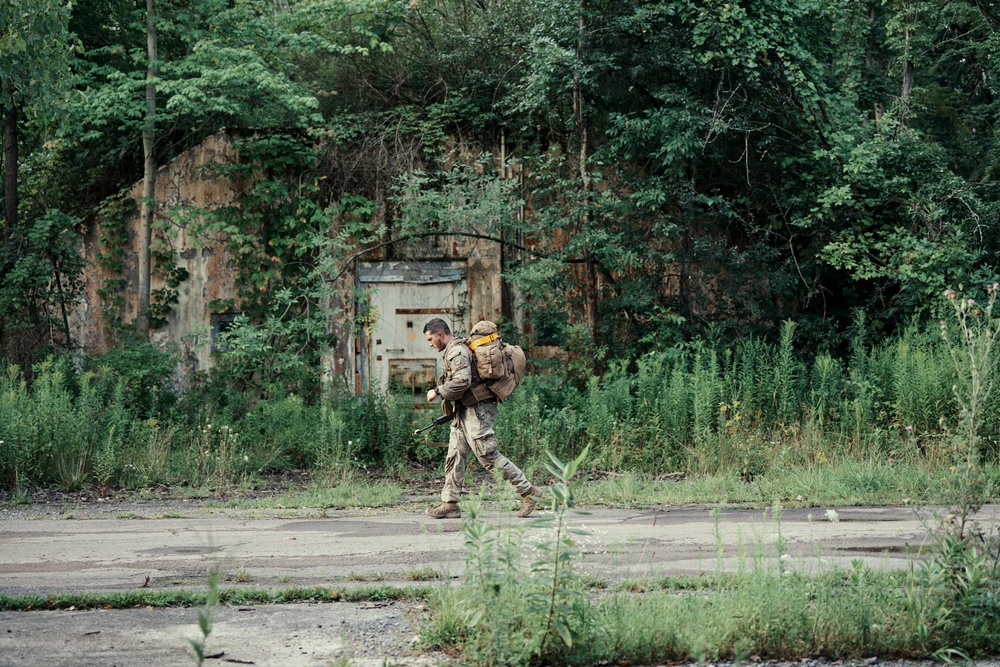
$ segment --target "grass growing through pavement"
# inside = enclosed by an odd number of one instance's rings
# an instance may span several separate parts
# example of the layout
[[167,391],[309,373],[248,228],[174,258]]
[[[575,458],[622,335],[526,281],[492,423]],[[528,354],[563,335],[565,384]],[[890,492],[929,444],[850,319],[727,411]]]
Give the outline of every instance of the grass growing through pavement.
[[[512,528],[514,536],[496,530],[490,544],[516,546],[500,549],[486,570],[470,570],[457,585],[437,589],[431,597],[432,617],[421,635],[425,646],[459,651],[463,665],[492,665],[500,655],[508,665],[542,665],[558,656],[563,664],[653,664],[674,661],[744,660],[754,656],[766,659],[791,659],[810,654],[842,658],[895,657],[951,658],[996,656],[1000,645],[1000,578],[983,555],[965,550],[936,555],[906,571],[885,571],[868,568],[859,559],[849,568],[831,568],[811,573],[792,570],[795,561],[780,553],[781,543],[755,546],[756,555],[744,558],[737,572],[717,571],[714,576],[633,580],[616,583],[570,580],[562,594],[567,599],[562,611],[570,624],[571,641],[538,642],[539,622],[526,610],[526,601],[536,594],[535,557],[522,529]],[[577,556],[572,555],[561,564],[572,571]],[[483,617],[496,631],[483,630]]]
[[925,655],[928,648],[917,643],[907,613],[906,597],[898,575],[859,568],[851,572],[833,571],[812,578],[773,570],[747,571],[736,577],[722,578],[715,587],[679,596],[675,591],[653,591],[637,596],[628,592],[616,592],[594,603],[586,649],[588,660],[627,659],[637,661],[745,659],[753,655],[771,658],[792,658],[804,655],[826,655],[848,658],[893,655]]
[[202,636],[198,639],[188,639],[189,643],[195,653],[199,667],[204,664],[206,657],[205,649],[212,630],[212,612],[219,602],[219,591],[218,584],[220,573],[218,569],[213,567],[209,574],[208,585],[204,608],[199,610],[197,615],[199,630]]
[[[205,605],[211,592],[203,590],[133,590],[135,591],[13,596],[0,594],[0,611],[66,610],[71,609],[124,609],[144,607],[184,607]],[[430,591],[429,587],[376,585],[340,588],[323,586],[303,587],[283,587],[268,589],[237,587],[218,589],[218,603],[236,605],[297,603],[302,602],[354,602],[400,600],[422,600],[427,598]]]
[[[458,651],[464,665],[504,665],[643,663],[761,659],[790,659],[809,654],[849,658],[900,656],[956,660],[998,655],[1000,648],[1000,569],[998,553],[948,538],[926,559],[899,573],[871,569],[859,558],[849,568],[826,566],[812,572],[787,553],[780,532],[780,513],[775,513],[777,540],[765,541],[762,534],[739,554],[735,573],[724,570],[720,534],[719,560],[714,578],[624,582],[614,586],[597,586],[580,573],[583,553],[565,518],[583,484],[570,482],[586,452],[568,467],[555,460],[551,470],[559,482],[551,488],[554,517],[532,523],[533,536],[520,526],[500,528],[485,523],[475,511],[468,512],[462,524],[466,547],[466,571],[457,585],[444,587],[431,597],[433,613],[422,637],[425,646]],[[882,479],[869,468],[844,471],[846,479]]]
[[[934,502],[934,492],[944,478],[946,471],[913,464],[894,464],[849,460],[801,468],[773,468],[748,483],[735,472],[690,477],[679,481],[665,480],[635,472],[627,472],[588,482],[579,490],[578,503],[582,505],[621,507],[640,507],[696,504],[765,507],[778,502],[785,506],[834,506],[902,505]],[[986,497],[1000,496],[1000,467],[986,464],[983,468]]]
[[354,475],[332,480],[313,482],[305,489],[288,495],[269,498],[241,498],[220,502],[209,501],[205,505],[228,507],[260,509],[333,508],[368,507],[384,507],[400,504],[403,494],[402,488],[396,483],[386,480],[366,480]]
[[947,661],[996,656],[1000,647],[1000,587],[995,564],[973,550],[942,551],[905,571],[889,572],[870,569],[858,560],[849,568],[834,568],[811,575],[790,571],[781,556],[731,574],[718,575],[708,582],[692,582],[688,594],[680,595],[671,581],[637,596],[627,586],[594,601],[586,644],[579,649],[588,661],[628,659],[637,662],[734,659],[738,661],[753,656],[790,659],[810,654],[852,658],[879,656],[921,657]]
[[409,581],[417,582],[426,581],[431,581],[444,579],[447,575],[430,567],[425,567],[407,571],[400,574],[400,578]]

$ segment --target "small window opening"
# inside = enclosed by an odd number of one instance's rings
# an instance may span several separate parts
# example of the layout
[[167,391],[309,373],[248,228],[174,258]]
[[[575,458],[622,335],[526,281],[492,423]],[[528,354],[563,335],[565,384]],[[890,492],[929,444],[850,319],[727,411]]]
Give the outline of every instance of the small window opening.
[[211,337],[212,351],[225,352],[228,347],[221,342],[221,335],[231,329],[236,319],[241,313],[213,313],[211,316]]

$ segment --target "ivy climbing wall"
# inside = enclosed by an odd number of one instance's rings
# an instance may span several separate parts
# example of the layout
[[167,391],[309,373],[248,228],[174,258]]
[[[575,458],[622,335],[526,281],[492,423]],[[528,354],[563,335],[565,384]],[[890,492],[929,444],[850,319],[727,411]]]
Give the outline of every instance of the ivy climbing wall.
[[[241,312],[257,322],[264,294],[270,294],[283,277],[284,261],[276,244],[289,239],[262,233],[259,221],[275,222],[279,216],[266,208],[251,210],[269,191],[283,187],[283,180],[263,178],[252,155],[236,168],[238,157],[231,137],[219,133],[160,168],[155,189],[156,202],[152,250],[151,342],[179,353],[178,380],[182,387],[214,364],[213,351],[219,350],[219,336]],[[501,244],[469,228],[470,234],[432,236],[397,245],[391,257],[384,243],[348,262],[325,306],[328,319],[325,332],[329,345],[321,357],[325,381],[341,381],[358,393],[372,385],[387,388],[392,370],[427,352],[420,329],[439,303],[424,279],[412,281],[405,278],[412,273],[438,275],[430,283],[453,282],[456,331],[464,332],[481,319],[502,319]],[[137,183],[121,196],[107,201],[84,231],[82,252],[87,262],[83,293],[73,317],[74,338],[87,354],[103,353],[132,336],[137,312],[139,201],[142,183]],[[412,340],[403,350],[379,348],[380,331],[401,313],[411,314]],[[358,262],[373,264],[394,277],[388,281],[366,281],[357,274]],[[381,308],[372,305],[401,285],[413,288],[405,299]],[[460,281],[441,278],[438,273],[454,266],[460,267]],[[284,257],[295,259],[293,247]]]
[[[209,368],[213,340],[212,331],[239,310],[235,273],[227,243],[219,234],[205,230],[197,221],[202,211],[234,204],[240,186],[219,175],[210,167],[236,160],[230,137],[218,133],[159,169],[155,187],[156,203],[152,249],[151,309],[154,328],[151,340],[160,345],[177,345],[183,368],[182,376]],[[103,207],[98,217],[88,225],[83,238],[82,253],[86,259],[85,288],[74,315],[75,338],[87,353],[104,353],[129,334],[137,311],[139,204],[142,182],[133,185],[126,194]]]

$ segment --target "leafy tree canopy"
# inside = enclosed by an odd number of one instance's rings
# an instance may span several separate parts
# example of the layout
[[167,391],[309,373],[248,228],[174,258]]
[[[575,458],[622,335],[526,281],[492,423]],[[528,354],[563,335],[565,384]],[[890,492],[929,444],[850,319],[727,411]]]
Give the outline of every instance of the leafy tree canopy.
[[[795,318],[803,345],[839,346],[859,308],[888,332],[916,317],[934,317],[933,297],[947,286],[991,280],[997,273],[996,102],[1000,9],[988,2],[929,0],[706,0],[409,0],[163,0],[159,8],[158,129],[163,160],[223,128],[238,136],[246,174],[258,180],[239,206],[220,212],[207,223],[229,234],[266,315],[278,294],[306,309],[322,300],[318,285],[363,241],[399,253],[395,238],[478,228],[508,244],[506,280],[518,288],[533,335],[561,340],[592,360],[674,345],[692,335],[774,334],[782,320]],[[69,26],[78,41],[69,101],[55,93],[53,69],[24,74],[50,61],[40,41],[66,19],[67,6],[32,0],[38,11],[4,0],[3,11],[37,23],[3,32],[0,68],[21,57],[18,81],[51,81],[30,93],[61,112],[62,129],[32,129],[22,190],[43,193],[48,204],[80,216],[137,178],[145,80],[143,5],[119,0],[83,0],[73,6]],[[71,42],[62,36],[50,44],[58,51]]]

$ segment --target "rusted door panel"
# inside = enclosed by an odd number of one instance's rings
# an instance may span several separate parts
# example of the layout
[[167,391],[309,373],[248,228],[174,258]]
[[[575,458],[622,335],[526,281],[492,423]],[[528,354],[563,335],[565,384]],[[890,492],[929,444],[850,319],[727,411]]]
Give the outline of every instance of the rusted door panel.
[[415,402],[422,402],[426,390],[433,386],[442,369],[440,354],[428,346],[423,331],[425,323],[436,316],[444,319],[454,331],[462,332],[466,329],[464,300],[468,291],[464,263],[444,262],[413,262],[404,264],[372,263],[359,267],[359,281],[362,286],[370,288],[369,304],[376,317],[369,327],[361,346],[359,365],[366,386],[412,395]]
[[437,377],[437,368],[436,357],[421,359],[388,359],[389,389],[395,393],[400,394],[406,393],[418,398],[424,395],[429,387],[435,386]]

